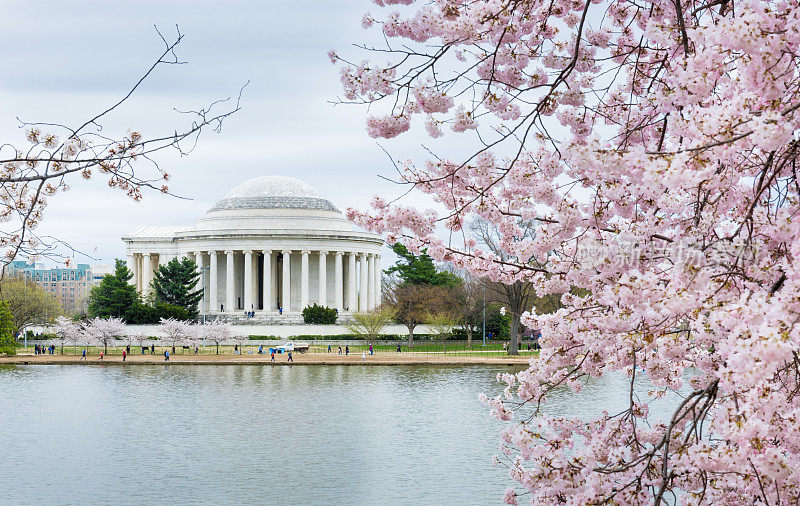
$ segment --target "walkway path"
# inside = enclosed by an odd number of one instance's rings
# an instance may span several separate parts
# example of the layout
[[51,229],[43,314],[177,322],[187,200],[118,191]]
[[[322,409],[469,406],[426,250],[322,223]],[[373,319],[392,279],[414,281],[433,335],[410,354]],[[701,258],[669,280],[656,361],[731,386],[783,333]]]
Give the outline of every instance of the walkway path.
[[[490,356],[450,356],[439,354],[424,355],[425,354],[369,355],[362,361],[360,353],[348,355],[308,353],[304,354],[294,353],[293,358],[295,364],[314,365],[394,365],[439,364],[512,365],[526,365],[531,357],[511,357],[506,355]],[[84,362],[80,356],[64,355],[21,355],[10,357],[0,357],[0,365],[5,364],[70,364],[74,365],[87,364],[120,365],[166,364],[163,355],[141,355],[133,354],[123,363],[121,355],[110,355],[99,361],[99,356],[91,355]],[[228,355],[170,355],[169,364],[195,365],[270,365],[270,355]],[[275,365],[288,365],[288,354],[276,355]]]

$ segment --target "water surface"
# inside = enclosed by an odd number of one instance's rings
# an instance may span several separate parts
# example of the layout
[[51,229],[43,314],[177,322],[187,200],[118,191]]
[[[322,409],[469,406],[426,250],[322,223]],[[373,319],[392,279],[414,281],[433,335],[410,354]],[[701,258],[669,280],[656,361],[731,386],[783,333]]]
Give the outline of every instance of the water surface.
[[[497,393],[501,389],[494,379],[501,366],[143,366],[0,366],[0,477],[0,502],[18,504],[179,503],[499,504],[504,488],[510,484],[506,471],[491,466],[491,456],[497,452],[500,426],[477,399],[478,392]],[[566,391],[555,393],[547,409],[555,414],[589,413],[621,408],[628,394],[623,378],[593,381],[578,397]]]

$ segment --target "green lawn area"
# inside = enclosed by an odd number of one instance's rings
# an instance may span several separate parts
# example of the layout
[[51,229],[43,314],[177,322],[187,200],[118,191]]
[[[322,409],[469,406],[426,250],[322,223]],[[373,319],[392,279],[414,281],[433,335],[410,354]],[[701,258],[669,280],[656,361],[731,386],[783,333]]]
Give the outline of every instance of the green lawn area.
[[[441,342],[435,343],[421,341],[415,343],[413,348],[408,348],[407,342],[401,342],[401,354],[424,354],[477,356],[497,356],[505,353],[501,342],[488,343],[485,347],[477,340],[470,349],[464,343],[443,345]],[[97,356],[104,349],[99,346],[76,346],[69,345],[64,347],[64,355],[81,355],[84,348],[88,350],[89,356]],[[373,346],[374,355],[398,355],[395,344],[388,344],[382,342]],[[364,351],[368,354],[369,343],[349,346],[349,353],[359,355]],[[205,355],[211,355],[216,354],[216,346],[212,343],[207,342],[205,348],[199,347],[198,354]],[[319,345],[311,343],[309,353],[327,354],[327,345]],[[257,354],[259,345],[243,344],[242,349],[242,354]],[[234,354],[234,345],[222,345],[218,348],[220,354],[230,355]],[[175,346],[175,355],[194,355],[194,349],[185,349],[180,346]],[[108,347],[108,355],[121,356],[125,346]],[[527,343],[524,343],[519,355],[532,356],[539,352],[527,350]],[[131,355],[141,355],[141,345],[131,345]],[[172,347],[156,346],[156,355],[162,355],[167,348],[172,354]],[[16,352],[33,354],[34,350],[33,345],[26,348],[20,347]],[[338,345],[331,345],[331,354],[338,354]],[[265,345],[263,349],[264,354],[268,353],[269,347]],[[60,355],[60,347],[56,346],[56,355]],[[346,349],[342,345],[342,354]],[[151,348],[147,347],[148,355]]]

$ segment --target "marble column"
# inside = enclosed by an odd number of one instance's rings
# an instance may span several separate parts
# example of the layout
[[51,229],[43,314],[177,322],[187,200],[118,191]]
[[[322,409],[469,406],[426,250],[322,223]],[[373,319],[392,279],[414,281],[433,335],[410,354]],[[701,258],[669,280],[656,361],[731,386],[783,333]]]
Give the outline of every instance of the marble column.
[[272,290],[272,250],[264,250],[263,253],[264,257],[263,270],[263,311],[269,311],[273,309]]
[[243,275],[244,279],[243,296],[244,311],[251,311],[253,308],[253,254],[252,250],[244,250],[244,271]]
[[236,309],[235,279],[234,264],[234,252],[230,250],[225,251],[226,257],[226,299],[225,308],[226,312],[234,312]]
[[149,285],[152,278],[153,270],[152,256],[148,253],[144,253],[143,256],[142,281],[142,287],[141,292],[143,296],[147,295],[150,291]]
[[343,253],[338,250],[335,254],[334,282],[335,288],[335,302],[334,307],[341,312],[343,311],[343,268],[342,257]]
[[291,293],[290,289],[291,279],[291,271],[290,267],[291,263],[291,249],[282,251],[283,256],[282,277],[282,308],[283,312],[289,312],[291,309]]
[[207,310],[208,292],[208,283],[206,280],[206,272],[204,264],[204,257],[203,252],[197,252],[195,259],[197,266],[197,270],[200,274],[200,278],[198,281],[198,285],[200,285],[195,288],[203,288],[203,296],[200,302],[199,308],[202,314],[202,310]]
[[134,260],[136,269],[135,274],[135,286],[137,291],[141,293],[142,283],[143,259],[141,254],[134,254]]
[[375,308],[381,304],[382,288],[382,278],[381,276],[382,272],[380,266],[380,255],[376,254],[375,257],[375,293],[374,302]]
[[327,251],[319,251],[319,304],[323,306],[327,306]]
[[304,309],[309,304],[309,258],[310,250],[302,250],[301,253],[301,293],[300,310]]
[[367,305],[369,309],[375,308],[375,286],[374,282],[375,278],[375,257],[373,254],[369,254],[367,258],[368,272],[368,278],[367,283],[368,287],[367,300]]
[[209,254],[210,267],[209,276],[209,303],[211,311],[219,311],[218,296],[218,256],[217,251],[210,251]]
[[270,292],[272,298],[269,302],[269,306],[271,310],[277,310],[277,304],[278,296],[280,289],[278,285],[278,277],[277,254],[273,252],[273,255],[271,255],[271,262],[270,279],[271,277]]
[[359,295],[359,311],[367,311],[368,281],[368,276],[367,257],[366,253],[360,253],[360,272]]
[[126,265],[133,275],[133,277],[128,282],[134,286],[136,286],[137,280],[137,275],[136,260],[134,254],[127,255],[127,260]]
[[350,252],[352,253],[348,253],[348,300],[347,309],[350,311],[357,311],[356,284],[356,253]]

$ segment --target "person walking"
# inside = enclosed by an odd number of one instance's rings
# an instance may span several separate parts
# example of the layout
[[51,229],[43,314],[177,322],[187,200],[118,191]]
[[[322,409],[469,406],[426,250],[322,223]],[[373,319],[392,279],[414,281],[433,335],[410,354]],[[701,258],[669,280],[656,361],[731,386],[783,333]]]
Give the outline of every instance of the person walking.
[[293,362],[292,352],[290,350],[288,353],[288,360],[286,361],[290,362]]
[[345,350],[345,355],[349,355],[349,345],[346,345]]
[[164,352],[165,361],[169,361],[169,350],[167,349],[165,349]]
[[342,349],[340,345],[338,347],[338,354],[341,355],[342,353]]
[[369,346],[369,354],[372,355],[373,355],[373,346],[371,343]]
[[275,362],[275,352],[273,348],[271,351],[271,362]]
[[125,352],[126,350],[127,354],[130,354],[130,344],[127,344]]
[[395,350],[399,353],[401,353],[401,346],[398,342],[397,346],[397,350]]
[[331,345],[330,343],[328,346],[327,352],[330,353],[331,353],[332,350]]
[[127,361],[126,360],[127,355],[127,351],[125,350],[123,350],[122,354],[123,362]]
[[363,362],[365,361],[366,357],[366,352],[364,351],[362,351],[361,360]]
[[84,349],[82,353],[82,358],[79,360],[84,360],[85,362],[86,358],[86,349]]

